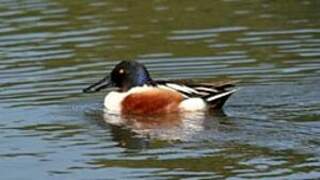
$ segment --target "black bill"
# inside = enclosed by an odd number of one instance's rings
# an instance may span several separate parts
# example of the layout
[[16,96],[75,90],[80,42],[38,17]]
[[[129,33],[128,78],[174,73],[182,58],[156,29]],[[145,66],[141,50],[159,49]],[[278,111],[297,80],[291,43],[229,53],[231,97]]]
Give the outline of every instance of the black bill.
[[103,89],[107,88],[112,87],[113,83],[111,82],[109,77],[108,76],[103,79],[99,81],[84,89],[83,90],[84,93],[90,93],[97,92]]

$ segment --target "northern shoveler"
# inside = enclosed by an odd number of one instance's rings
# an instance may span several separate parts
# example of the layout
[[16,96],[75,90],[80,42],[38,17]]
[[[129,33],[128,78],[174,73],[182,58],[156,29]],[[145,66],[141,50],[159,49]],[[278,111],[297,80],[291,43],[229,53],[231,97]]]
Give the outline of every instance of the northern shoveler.
[[209,83],[193,83],[182,81],[176,81],[154,80],[150,77],[149,73],[144,65],[135,61],[122,61],[112,70],[111,74],[94,84],[84,89],[83,92],[89,93],[92,92],[96,92],[106,88],[115,87],[119,90],[110,92],[105,98],[104,105],[106,109],[112,112],[120,113],[145,115],[175,112],[196,111],[202,111],[208,109],[217,109],[221,108],[230,95],[235,92],[233,81],[222,83],[217,85]]

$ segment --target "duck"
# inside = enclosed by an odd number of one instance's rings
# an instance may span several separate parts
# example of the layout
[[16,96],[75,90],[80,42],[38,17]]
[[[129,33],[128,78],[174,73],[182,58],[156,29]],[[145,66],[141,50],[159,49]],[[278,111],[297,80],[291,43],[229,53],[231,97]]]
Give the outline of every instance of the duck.
[[184,80],[153,80],[150,75],[146,67],[141,63],[131,60],[133,61],[122,61],[116,65],[110,73],[99,81],[82,90],[85,93],[92,93],[100,91],[104,89],[113,88],[117,88],[105,95],[104,102],[104,107],[110,112],[118,114],[151,115],[154,115],[172,113],[201,111],[221,109],[227,100],[236,90],[234,80],[216,84],[212,83],[196,83]]

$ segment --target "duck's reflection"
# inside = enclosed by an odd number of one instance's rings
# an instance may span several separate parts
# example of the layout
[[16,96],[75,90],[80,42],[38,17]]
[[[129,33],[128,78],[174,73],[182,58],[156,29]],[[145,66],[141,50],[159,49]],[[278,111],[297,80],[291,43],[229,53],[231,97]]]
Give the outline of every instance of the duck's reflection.
[[224,121],[225,114],[221,111],[217,112],[209,112],[175,113],[152,116],[123,115],[112,114],[105,109],[103,116],[104,121],[111,125],[111,130],[114,136],[114,139],[119,142],[119,145],[129,148],[142,148],[148,145],[151,139],[153,140],[178,141],[188,141],[192,140],[194,136],[203,131],[209,126],[215,126],[211,123],[217,124],[220,123],[220,120]]

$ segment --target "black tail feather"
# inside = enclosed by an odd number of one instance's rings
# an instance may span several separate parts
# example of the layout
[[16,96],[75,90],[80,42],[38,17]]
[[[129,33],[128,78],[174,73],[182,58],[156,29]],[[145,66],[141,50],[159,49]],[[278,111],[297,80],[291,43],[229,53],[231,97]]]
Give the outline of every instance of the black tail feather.
[[230,96],[233,94],[231,93],[227,95],[213,101],[209,102],[208,102],[210,110],[211,109],[218,109],[222,108],[222,107]]

